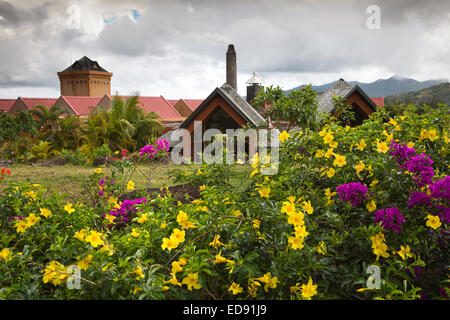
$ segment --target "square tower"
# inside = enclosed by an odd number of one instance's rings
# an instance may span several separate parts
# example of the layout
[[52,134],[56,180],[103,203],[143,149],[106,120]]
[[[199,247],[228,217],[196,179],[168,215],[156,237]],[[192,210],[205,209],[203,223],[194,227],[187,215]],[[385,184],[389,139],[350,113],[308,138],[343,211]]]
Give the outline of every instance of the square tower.
[[57,73],[60,81],[61,96],[83,96],[100,97],[106,94],[111,95],[111,78],[113,74],[102,68],[97,62],[92,60],[85,56],[79,60],[78,60],[65,70]]

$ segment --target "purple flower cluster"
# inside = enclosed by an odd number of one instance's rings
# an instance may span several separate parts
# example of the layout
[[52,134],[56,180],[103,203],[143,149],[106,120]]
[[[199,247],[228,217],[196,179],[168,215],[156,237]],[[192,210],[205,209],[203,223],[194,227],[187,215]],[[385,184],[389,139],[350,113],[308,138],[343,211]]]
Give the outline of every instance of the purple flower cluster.
[[412,148],[407,147],[406,145],[402,145],[398,144],[393,140],[392,142],[391,140],[391,145],[389,154],[394,157],[395,157],[397,162],[400,166],[401,168],[406,169],[406,168],[405,162],[412,156],[417,152]]
[[[136,208],[134,208],[134,205],[145,203],[147,202],[146,198],[137,198],[139,199],[129,200],[126,199],[121,203],[120,208],[117,208],[109,212],[109,214],[116,217],[115,223],[116,222],[127,222],[128,220],[128,213],[132,212],[136,212]],[[107,216],[104,213],[103,217]],[[112,227],[109,224],[108,227]]]
[[15,220],[21,220],[25,218],[24,216],[16,217],[18,216],[14,217],[14,219],[10,218],[9,221],[10,222],[14,221]]
[[374,217],[375,222],[382,222],[382,224],[381,224],[384,229],[391,230],[397,233],[401,232],[402,230],[401,226],[405,221],[404,217],[402,215],[398,209],[398,208],[393,207],[393,208],[382,209],[375,212],[375,219]]
[[391,141],[392,144],[390,148],[390,155],[396,158],[397,164],[398,162],[400,168],[407,170],[412,173],[416,175],[415,180],[419,187],[422,187],[426,185],[430,185],[435,174],[433,168],[430,166],[433,164],[433,160],[425,154],[418,155],[415,150],[404,145],[400,145],[394,142],[396,141]]
[[421,154],[419,155],[415,155],[405,162],[406,169],[411,172],[419,175],[420,179],[418,177],[415,179],[419,187],[423,187],[423,186],[432,184],[432,179],[435,174],[433,169],[431,166],[433,160],[425,154]]
[[411,207],[416,205],[423,204],[429,207],[431,206],[431,198],[427,194],[420,192],[415,192],[410,194],[410,199],[408,202],[408,206]]
[[431,195],[432,198],[441,199],[445,199],[449,200],[450,198],[450,176],[446,176],[446,177],[433,183],[429,188]]
[[169,147],[170,143],[165,139],[159,139],[155,141],[156,148],[152,145],[147,145],[140,149],[140,150],[139,154],[141,158],[144,154],[147,154],[149,158],[153,158],[157,153],[164,149],[165,151],[169,151]]
[[[104,195],[103,187],[102,189],[101,187],[106,184],[107,181],[105,180],[109,180],[108,179],[107,175],[104,179],[100,179],[98,184],[100,188],[98,192],[99,197]],[[114,179],[111,179],[110,183],[113,184],[114,184]]]
[[340,185],[336,188],[336,190],[340,197],[340,201],[348,201],[353,205],[351,206],[356,207],[360,205],[362,201],[366,198],[366,193],[367,195],[368,188],[363,185],[359,182],[354,182],[346,184]]

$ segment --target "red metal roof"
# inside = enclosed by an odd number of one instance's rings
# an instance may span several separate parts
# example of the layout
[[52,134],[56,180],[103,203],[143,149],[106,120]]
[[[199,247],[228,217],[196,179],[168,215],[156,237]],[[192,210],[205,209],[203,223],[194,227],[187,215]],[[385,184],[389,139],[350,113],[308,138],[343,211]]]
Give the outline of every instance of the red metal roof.
[[89,115],[94,108],[96,106],[97,106],[100,101],[103,97],[99,97],[79,96],[61,96],[73,110],[77,116],[84,116]]
[[8,112],[16,100],[17,99],[0,99],[0,112]]
[[383,107],[384,105],[384,97],[375,97],[370,99],[378,106]]
[[182,100],[187,104],[189,108],[193,111],[205,100],[202,99],[180,99]]
[[168,103],[172,106],[173,106],[180,100],[174,100],[172,99],[168,100],[170,99],[166,99]]
[[21,99],[27,107],[29,109],[34,109],[36,105],[42,105],[48,109],[52,107],[57,100],[57,98],[27,98],[19,97],[20,101]]
[[[185,118],[181,116],[166,99],[161,96],[139,96],[138,99],[142,108],[147,112],[154,112],[158,114],[161,118],[161,120],[166,121],[171,121],[169,120],[177,121],[181,121]],[[132,96],[118,96],[125,100]]]

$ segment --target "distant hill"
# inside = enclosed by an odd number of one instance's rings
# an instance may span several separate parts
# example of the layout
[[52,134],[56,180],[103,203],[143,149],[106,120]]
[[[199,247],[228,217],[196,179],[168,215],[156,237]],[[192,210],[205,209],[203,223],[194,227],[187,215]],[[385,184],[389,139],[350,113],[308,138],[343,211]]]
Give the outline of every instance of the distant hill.
[[443,103],[450,107],[450,83],[446,82],[448,83],[443,83],[420,90],[394,95],[389,96],[385,97],[385,104],[415,104],[420,106],[426,104],[430,106],[434,106],[439,103]]
[[[387,79],[380,79],[370,83],[364,83],[356,81],[349,81],[348,84],[353,85],[358,84],[368,95],[370,97],[384,97],[419,90],[440,84],[440,83],[447,82],[447,80],[428,80],[423,82],[408,78],[404,78],[400,76],[394,76]],[[333,82],[325,84],[316,86],[312,86],[312,90],[313,89],[319,92],[323,92],[332,86],[335,83]],[[298,86],[297,87],[286,91],[297,90],[303,86]]]

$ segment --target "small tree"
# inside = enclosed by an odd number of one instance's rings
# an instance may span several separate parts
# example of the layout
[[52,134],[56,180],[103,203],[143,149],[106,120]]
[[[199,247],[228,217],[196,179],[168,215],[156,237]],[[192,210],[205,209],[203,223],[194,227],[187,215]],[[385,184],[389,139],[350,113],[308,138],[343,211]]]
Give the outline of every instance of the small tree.
[[292,127],[297,126],[305,130],[308,129],[313,129],[317,127],[318,115],[318,104],[316,98],[316,92],[312,89],[311,85],[303,87],[297,90],[293,90],[287,93],[278,86],[274,88],[272,85],[258,93],[254,100],[255,105],[261,107],[266,105],[270,106],[266,113],[276,127],[281,127],[281,123],[286,123],[282,127],[289,131]]

